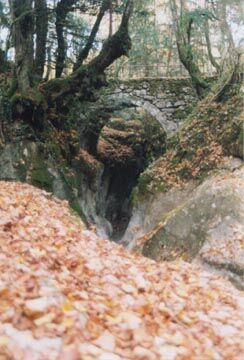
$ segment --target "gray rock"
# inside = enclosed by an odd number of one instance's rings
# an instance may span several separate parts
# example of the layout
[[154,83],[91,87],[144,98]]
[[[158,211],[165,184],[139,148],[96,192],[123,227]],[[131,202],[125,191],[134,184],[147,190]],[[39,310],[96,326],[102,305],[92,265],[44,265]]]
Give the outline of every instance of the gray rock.
[[160,113],[160,111],[157,107],[150,103],[151,102],[146,101],[143,105],[143,107],[147,112],[151,114],[151,116],[157,117],[155,116]]
[[226,157],[225,156],[224,161],[220,166],[221,167],[228,170],[233,171],[239,168],[243,165],[243,161],[239,158],[233,157]]
[[164,217],[177,206],[179,206],[186,201],[192,191],[196,187],[195,182],[187,185],[184,189],[177,189],[171,190],[166,193],[159,193],[156,195],[151,195],[147,200],[143,202],[137,203],[133,211],[131,219],[127,229],[121,241],[121,243],[129,249],[133,249],[136,245],[137,239],[153,230],[156,225],[161,222]]
[[175,108],[176,107],[185,106],[186,105],[185,101],[181,100],[177,101],[174,103]]
[[154,96],[149,95],[145,95],[144,98],[146,100],[154,100]]
[[119,88],[118,88],[114,90],[114,94],[122,93],[120,92],[123,91]]
[[142,86],[143,89],[148,89],[149,85],[146,83],[145,82]]
[[158,99],[164,99],[166,97],[165,93],[158,93],[156,97]]
[[[216,271],[229,278],[238,288],[244,288],[244,186],[244,166],[239,167],[239,161],[233,165],[238,170],[222,170],[212,175],[200,185],[195,182],[187,185],[182,190],[173,189],[167,193],[155,194],[134,209],[133,215],[127,231],[122,241],[130,248],[134,247],[138,237],[147,235],[148,240],[143,247],[143,254],[156,260],[173,260],[175,252],[184,258]],[[136,228],[137,224],[143,224],[139,234],[131,241],[132,228]]]
[[177,130],[177,124],[175,122],[171,121],[169,121],[165,115],[161,113],[158,113],[156,116],[156,118],[166,132],[166,133],[171,134]]
[[148,92],[144,89],[138,90],[139,89],[135,90],[131,93],[134,95],[140,97],[144,97],[147,93]]
[[166,107],[166,102],[162,100],[158,101],[157,100],[155,104],[158,108],[162,109]]
[[188,87],[183,87],[182,91],[185,93],[189,93],[190,92],[190,88]]

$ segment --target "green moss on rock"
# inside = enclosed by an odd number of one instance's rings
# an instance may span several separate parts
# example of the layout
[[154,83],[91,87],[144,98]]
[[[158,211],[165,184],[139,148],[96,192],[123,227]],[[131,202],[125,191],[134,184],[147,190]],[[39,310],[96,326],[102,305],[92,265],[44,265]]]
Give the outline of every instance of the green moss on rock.
[[22,181],[24,181],[26,178],[27,173],[28,169],[28,165],[24,162],[20,163],[20,161],[16,167],[17,173],[18,178]]
[[51,191],[52,189],[52,176],[51,176],[46,168],[42,167],[43,168],[34,169],[32,170],[31,175],[31,183],[36,186],[43,188],[46,190]]

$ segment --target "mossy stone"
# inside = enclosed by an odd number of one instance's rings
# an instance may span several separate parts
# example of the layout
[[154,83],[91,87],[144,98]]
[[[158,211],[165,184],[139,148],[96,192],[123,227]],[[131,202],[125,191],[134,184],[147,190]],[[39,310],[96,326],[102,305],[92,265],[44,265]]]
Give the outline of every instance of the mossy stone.
[[53,190],[52,189],[52,176],[51,176],[46,168],[42,167],[42,168],[33,169],[31,173],[31,182],[32,184],[43,188],[49,191]]

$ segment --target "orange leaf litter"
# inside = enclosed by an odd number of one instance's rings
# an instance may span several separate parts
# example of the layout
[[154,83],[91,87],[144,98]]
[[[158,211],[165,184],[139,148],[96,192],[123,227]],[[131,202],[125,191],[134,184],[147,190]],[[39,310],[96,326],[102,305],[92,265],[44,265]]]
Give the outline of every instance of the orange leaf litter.
[[97,237],[95,233],[88,231],[77,217],[71,214],[67,202],[58,200],[46,192],[22,183],[0,182],[0,359],[51,359],[70,360],[83,359],[114,360],[139,359],[143,360],[204,359],[243,359],[243,340],[244,326],[241,293],[226,281],[195,266],[182,261],[157,263],[141,256],[129,253],[120,246],[107,240]]

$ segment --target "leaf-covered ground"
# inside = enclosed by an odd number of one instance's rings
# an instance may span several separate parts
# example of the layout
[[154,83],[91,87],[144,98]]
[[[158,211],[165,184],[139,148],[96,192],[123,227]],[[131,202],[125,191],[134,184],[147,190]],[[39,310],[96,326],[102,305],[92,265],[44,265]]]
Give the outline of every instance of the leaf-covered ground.
[[231,360],[243,358],[244,324],[243,317],[244,303],[241,304],[241,293],[224,280],[183,261],[159,264],[146,258],[126,252],[123,248],[109,241],[97,237],[93,232],[86,230],[78,218],[70,213],[67,203],[57,200],[47,193],[30,186],[18,183],[0,182],[0,359],[20,359],[115,360],[202,359],[227,359]]
[[224,156],[232,155],[236,157],[243,158],[243,121],[244,117],[243,108],[243,94],[237,86],[233,89],[234,94],[229,94],[225,102],[208,101],[208,97],[198,104],[195,110],[187,119],[180,130],[172,137],[168,141],[166,153],[145,170],[140,176],[138,189],[134,193],[134,201],[139,197],[143,199],[152,193],[166,191],[174,187],[182,187],[191,180],[198,180],[202,181],[208,175],[210,171],[214,170],[223,162]]

